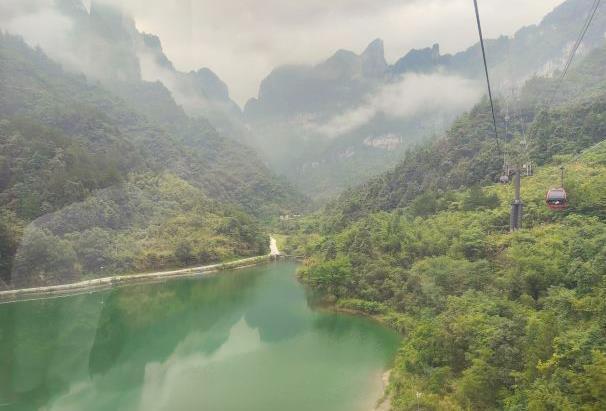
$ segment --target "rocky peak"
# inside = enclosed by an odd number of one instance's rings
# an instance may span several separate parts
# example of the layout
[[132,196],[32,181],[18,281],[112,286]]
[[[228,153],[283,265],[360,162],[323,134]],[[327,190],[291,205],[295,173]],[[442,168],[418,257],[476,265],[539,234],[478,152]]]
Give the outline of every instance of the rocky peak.
[[384,43],[382,39],[377,38],[370,43],[364,51],[361,56],[364,58],[373,59],[380,61],[385,61],[384,52]]
[[395,63],[394,70],[396,73],[415,72],[429,72],[434,70],[441,62],[440,48],[439,44],[433,44],[433,46],[421,49],[412,49],[403,57]]
[[126,14],[119,8],[96,1],[92,1],[90,11],[90,50],[92,63],[101,68],[96,75],[106,79],[117,79],[123,81],[137,81],[141,79],[141,72],[139,63],[136,53],[136,44],[139,33],[132,17]]
[[341,75],[352,76],[361,74],[367,77],[374,77],[383,75],[388,67],[384,54],[384,45],[382,39],[374,39],[367,47],[361,55],[348,50],[339,50],[324,63],[319,66],[320,69],[329,69],[332,74],[338,73]]
[[132,17],[128,16],[119,8],[101,3],[94,0],[91,4],[90,15],[91,25],[96,33],[106,39],[113,41],[127,41],[132,42],[135,34],[137,32],[135,23]]
[[385,59],[384,48],[384,42],[380,39],[374,39],[367,47],[361,56],[362,62],[362,68],[365,75],[374,76],[384,74],[388,66],[388,65]]
[[229,101],[229,94],[227,85],[211,70],[208,68],[203,68],[196,71],[189,72],[189,74],[195,82],[200,91],[202,91],[205,96],[211,100],[220,101]]
[[336,67],[348,67],[356,64],[359,58],[355,53],[349,50],[341,49],[336,52],[322,64],[319,66]]
[[55,0],[55,4],[58,10],[65,15],[72,18],[79,18],[88,17],[89,14],[88,11],[84,5],[81,0]]
[[144,50],[151,53],[154,57],[156,64],[162,67],[171,71],[175,71],[174,67],[171,61],[165,56],[162,46],[161,41],[158,36],[146,33],[141,33],[141,37],[144,46]]
[[440,58],[440,47],[438,43],[435,43],[432,47],[432,58],[434,58],[436,60]]

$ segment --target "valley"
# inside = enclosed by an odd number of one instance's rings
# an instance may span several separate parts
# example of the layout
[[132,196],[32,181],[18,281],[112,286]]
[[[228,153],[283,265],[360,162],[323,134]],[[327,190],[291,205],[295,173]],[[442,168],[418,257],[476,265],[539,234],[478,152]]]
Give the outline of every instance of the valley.
[[[532,25],[507,25],[509,34],[495,35],[494,19],[483,25],[491,35],[446,53],[438,39],[395,55],[389,39],[376,38],[363,47],[343,36],[343,49],[329,50],[322,40],[366,14],[379,18],[363,3],[250,4],[233,0],[209,9],[205,0],[145,6],[133,1],[34,0],[24,3],[0,1],[0,408],[23,410],[350,410],[604,410],[606,406],[606,13],[599,0],[561,0]],[[232,45],[234,73],[247,64],[273,64],[248,102],[212,69],[225,44]],[[194,16],[225,13],[245,25],[233,35],[191,46],[202,34],[226,28],[233,22],[203,20],[208,26],[192,24]],[[429,5],[376,4],[388,17],[376,33],[388,33],[398,11]],[[299,42],[287,57],[277,35],[284,26]],[[166,23],[176,32],[153,33],[152,15],[165,9]],[[481,2],[481,10],[507,12],[515,6]],[[259,7],[268,10],[254,30],[244,35]],[[324,47],[305,60],[298,53],[311,44]],[[512,204],[522,212],[520,227],[512,223]],[[328,29],[314,25],[328,17],[340,22]],[[520,176],[520,199],[514,201],[516,176]],[[420,26],[410,25],[408,34],[423,34]],[[550,201],[552,192],[565,193],[557,202]],[[176,38],[192,41],[175,48]]]

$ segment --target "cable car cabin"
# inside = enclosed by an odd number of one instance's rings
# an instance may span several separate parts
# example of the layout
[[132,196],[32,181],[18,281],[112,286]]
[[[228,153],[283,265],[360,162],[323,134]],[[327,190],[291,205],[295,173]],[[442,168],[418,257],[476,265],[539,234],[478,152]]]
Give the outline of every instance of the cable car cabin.
[[562,210],[567,208],[568,204],[566,191],[562,188],[557,188],[549,190],[546,196],[546,203],[548,207],[552,210]]

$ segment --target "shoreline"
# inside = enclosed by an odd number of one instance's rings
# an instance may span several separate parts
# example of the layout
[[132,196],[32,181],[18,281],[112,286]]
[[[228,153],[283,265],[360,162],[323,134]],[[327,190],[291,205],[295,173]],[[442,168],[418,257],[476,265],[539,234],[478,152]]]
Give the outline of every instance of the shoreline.
[[[298,259],[280,253],[272,242],[271,253],[266,255],[245,258],[229,262],[165,271],[111,276],[65,284],[0,291],[0,305],[48,298],[56,298],[73,296],[116,288],[140,284],[148,284],[175,279],[202,277],[206,275],[231,270],[237,270],[260,265],[283,259]],[[361,310],[341,307],[333,303],[319,304],[315,309],[351,316],[364,317],[385,327],[390,328],[381,316],[370,314]],[[388,392],[389,378],[393,368],[383,370],[380,374],[381,385],[380,396],[376,399],[371,411],[390,411],[392,397]]]
[[391,407],[392,395],[388,391],[390,377],[393,369],[389,369],[381,374],[382,394],[381,398],[378,399],[372,411],[390,411]]
[[[327,312],[365,318],[389,329],[393,330],[401,336],[402,334],[389,325],[384,319],[382,315],[372,314],[359,310],[350,308],[340,307],[335,303],[325,303],[323,304],[319,304],[316,309]],[[382,386],[381,395],[376,401],[374,406],[370,411],[391,411],[391,402],[394,396],[389,391],[389,382],[393,369],[393,365],[383,371],[380,376]]]
[[127,285],[147,283],[164,280],[198,276],[233,269],[239,269],[249,267],[276,260],[277,256],[272,254],[262,256],[250,257],[229,262],[166,271],[147,273],[131,274],[111,276],[88,280],[80,281],[75,283],[46,286],[0,291],[0,304],[21,301],[25,299],[29,299],[58,296],[65,296],[87,292],[96,291]]

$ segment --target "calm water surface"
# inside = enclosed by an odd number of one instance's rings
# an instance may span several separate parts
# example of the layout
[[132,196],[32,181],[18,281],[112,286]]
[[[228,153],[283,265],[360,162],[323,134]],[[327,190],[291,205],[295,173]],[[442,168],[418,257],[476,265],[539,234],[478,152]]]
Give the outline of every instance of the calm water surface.
[[296,264],[278,263],[199,279],[185,279],[70,297],[0,305],[0,410],[113,410],[287,411],[369,411],[380,394],[381,386],[380,376],[393,357],[398,344],[398,336],[367,319],[314,311],[308,306],[304,289],[295,281]]

